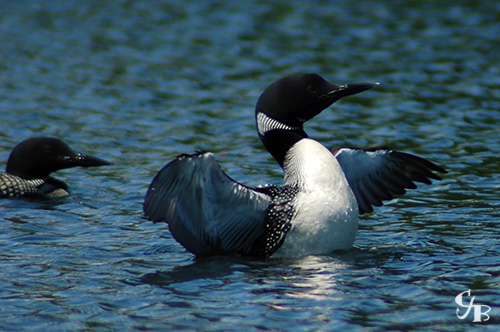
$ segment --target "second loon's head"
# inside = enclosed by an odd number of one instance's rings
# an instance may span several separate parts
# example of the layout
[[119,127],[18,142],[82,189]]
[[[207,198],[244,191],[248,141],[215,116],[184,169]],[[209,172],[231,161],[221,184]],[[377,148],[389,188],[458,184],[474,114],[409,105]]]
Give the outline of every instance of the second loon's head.
[[312,73],[307,74],[287,76],[276,81],[266,88],[257,102],[255,114],[258,133],[264,145],[282,167],[285,155],[289,148],[298,141],[308,136],[303,129],[303,124],[343,97],[353,95],[378,85],[378,83],[364,83],[337,85],[327,81],[317,74]]
[[17,145],[13,150],[10,155],[7,163],[6,172],[24,179],[44,179],[48,177],[50,173],[63,169],[73,167],[80,166],[84,167],[110,165],[111,163],[102,159],[74,151],[66,144],[57,138],[49,137],[34,137],[25,140]]

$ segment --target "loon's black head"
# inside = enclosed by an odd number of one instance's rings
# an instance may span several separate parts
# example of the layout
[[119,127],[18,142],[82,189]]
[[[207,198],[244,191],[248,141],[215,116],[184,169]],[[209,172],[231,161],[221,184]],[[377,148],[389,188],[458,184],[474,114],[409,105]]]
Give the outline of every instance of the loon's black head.
[[18,176],[24,179],[42,179],[47,178],[49,174],[58,170],[73,167],[80,166],[84,167],[110,165],[111,163],[102,159],[74,151],[66,144],[57,138],[47,137],[34,137],[26,140],[18,144],[11,153],[7,163],[6,172],[10,174]]
[[364,83],[337,85],[327,81],[317,74],[305,74],[284,77],[271,84],[261,95],[256,106],[256,119],[259,136],[268,150],[281,165],[285,154],[289,147],[299,140],[308,136],[303,129],[303,124],[343,97],[349,96],[371,88],[379,83]]

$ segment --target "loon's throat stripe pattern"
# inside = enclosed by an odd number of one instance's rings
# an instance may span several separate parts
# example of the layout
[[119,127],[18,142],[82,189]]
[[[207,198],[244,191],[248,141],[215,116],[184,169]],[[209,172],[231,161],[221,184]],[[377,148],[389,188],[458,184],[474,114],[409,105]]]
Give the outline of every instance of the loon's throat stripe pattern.
[[289,126],[269,117],[265,114],[261,112],[260,111],[257,115],[257,125],[258,131],[261,136],[263,136],[268,132],[272,130],[280,129],[283,130],[298,130],[301,128],[297,127],[293,127]]

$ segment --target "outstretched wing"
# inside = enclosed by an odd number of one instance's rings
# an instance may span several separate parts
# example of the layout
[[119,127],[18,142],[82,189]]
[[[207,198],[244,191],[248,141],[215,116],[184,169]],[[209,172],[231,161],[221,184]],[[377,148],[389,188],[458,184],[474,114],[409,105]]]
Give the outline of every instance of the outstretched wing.
[[156,175],[147,192],[143,208],[148,219],[157,222],[163,221],[168,223],[173,236],[188,250],[198,256],[231,253],[249,254],[255,240],[265,232],[266,211],[271,201],[270,195],[252,189],[236,182],[226,175],[215,160],[213,154],[200,152],[192,155],[181,155],[167,165]]
[[339,162],[354,193],[358,203],[360,214],[368,213],[373,211],[372,205],[377,206],[382,206],[382,201],[394,198],[393,194],[400,195],[404,195],[407,189],[414,189],[417,187],[413,181],[427,184],[431,184],[431,179],[440,180],[442,179],[434,172],[447,173],[443,168],[425,159],[411,154],[395,151],[383,147],[365,150],[352,148],[341,148],[332,152]]

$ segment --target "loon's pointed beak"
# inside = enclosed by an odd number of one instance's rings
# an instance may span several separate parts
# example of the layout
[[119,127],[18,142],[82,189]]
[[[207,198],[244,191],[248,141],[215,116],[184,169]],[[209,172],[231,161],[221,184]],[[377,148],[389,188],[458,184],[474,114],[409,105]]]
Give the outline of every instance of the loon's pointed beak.
[[379,85],[381,84],[377,82],[375,83],[359,83],[339,85],[333,85],[333,89],[327,93],[320,97],[332,100],[337,100],[344,97],[354,95]]
[[79,166],[83,167],[100,166],[110,165],[114,164],[110,162],[103,159],[99,158],[89,155],[81,153],[77,153],[74,157],[72,157],[68,160],[71,164],[71,166]]

